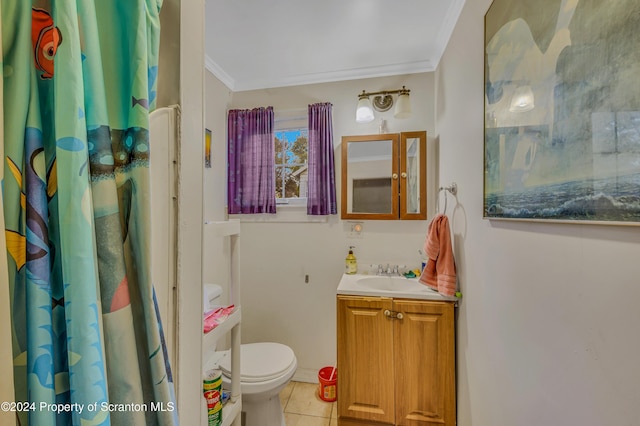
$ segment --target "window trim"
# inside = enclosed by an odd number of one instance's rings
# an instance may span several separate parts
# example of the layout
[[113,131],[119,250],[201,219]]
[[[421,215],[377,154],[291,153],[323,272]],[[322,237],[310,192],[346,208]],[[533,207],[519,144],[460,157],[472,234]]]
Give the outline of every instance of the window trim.
[[307,208],[306,203],[302,205],[292,205],[282,204],[276,206],[276,214],[239,214],[229,215],[229,218],[234,219],[239,219],[241,223],[328,223],[328,216],[322,215],[307,215]]
[[[304,116],[299,116],[292,118],[284,119],[276,117],[274,127],[274,144],[276,138],[275,133],[291,131],[302,131],[306,132],[307,140],[307,156],[308,154],[308,139],[309,141],[308,117]],[[306,208],[307,196],[304,197],[296,197],[280,198],[276,197],[276,211],[279,205],[280,206],[292,205],[293,206],[304,204]],[[278,167],[282,168],[291,167],[288,165],[283,163],[279,164],[274,162],[274,172]],[[296,163],[290,166],[308,166],[308,159],[306,164]],[[278,122],[288,124],[279,126]],[[279,114],[276,111],[276,116]],[[303,117],[305,121],[302,122]]]

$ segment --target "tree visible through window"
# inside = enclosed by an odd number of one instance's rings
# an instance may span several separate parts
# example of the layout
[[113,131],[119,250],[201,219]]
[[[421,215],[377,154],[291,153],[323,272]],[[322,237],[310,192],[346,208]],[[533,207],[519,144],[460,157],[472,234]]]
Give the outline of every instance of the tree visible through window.
[[275,156],[276,198],[280,199],[293,198],[306,198],[307,194],[308,168],[307,156],[308,156],[308,129],[295,129],[293,130],[287,130],[275,131]]

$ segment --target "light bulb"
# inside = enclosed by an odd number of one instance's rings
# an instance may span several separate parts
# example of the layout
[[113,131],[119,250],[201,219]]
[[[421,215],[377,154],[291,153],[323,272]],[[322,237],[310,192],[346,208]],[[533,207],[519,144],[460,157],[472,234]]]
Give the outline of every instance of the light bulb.
[[372,106],[369,98],[365,96],[361,96],[358,102],[356,112],[356,121],[360,123],[365,123],[370,122],[374,120],[374,115]]
[[411,113],[411,107],[409,95],[408,93],[400,93],[396,101],[396,106],[394,112],[394,117],[400,119],[406,118],[410,117]]

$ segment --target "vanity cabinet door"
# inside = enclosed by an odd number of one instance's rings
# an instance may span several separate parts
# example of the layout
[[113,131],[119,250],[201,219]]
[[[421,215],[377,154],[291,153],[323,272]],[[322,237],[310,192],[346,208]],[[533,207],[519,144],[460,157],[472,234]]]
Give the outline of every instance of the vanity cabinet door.
[[380,134],[373,135],[343,136],[342,141],[341,196],[341,219],[349,219],[397,220],[399,216],[398,210],[399,204],[399,134]]
[[393,310],[402,314],[400,319],[394,320],[395,376],[395,425],[417,426],[456,425],[455,409],[455,352],[454,329],[454,306],[450,303],[394,299]]
[[367,424],[394,424],[394,399],[393,332],[392,319],[384,313],[392,309],[392,298],[375,298],[338,296],[337,304],[338,320],[337,340],[338,350],[338,425]]
[[399,177],[400,188],[399,207],[400,219],[407,220],[426,220],[426,131],[419,131],[417,132],[402,132],[400,135],[400,148],[399,152],[400,170],[400,179]]

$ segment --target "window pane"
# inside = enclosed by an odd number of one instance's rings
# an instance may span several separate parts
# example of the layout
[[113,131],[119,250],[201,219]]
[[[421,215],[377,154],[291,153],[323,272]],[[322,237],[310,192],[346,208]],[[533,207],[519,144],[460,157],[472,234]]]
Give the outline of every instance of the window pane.
[[289,198],[306,197],[307,193],[307,166],[308,144],[308,129],[294,129],[296,130],[276,131],[275,135],[276,192],[276,198]]

